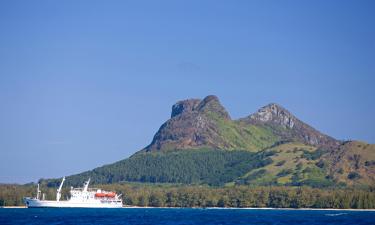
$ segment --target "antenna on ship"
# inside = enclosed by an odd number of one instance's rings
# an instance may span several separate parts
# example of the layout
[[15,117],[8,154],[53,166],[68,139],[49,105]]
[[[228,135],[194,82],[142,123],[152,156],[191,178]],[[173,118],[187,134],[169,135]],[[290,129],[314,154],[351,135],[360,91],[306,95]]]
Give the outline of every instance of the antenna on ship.
[[58,189],[57,188],[56,200],[59,201],[61,197],[61,191],[63,184],[65,180],[65,176],[64,176],[60,185]]

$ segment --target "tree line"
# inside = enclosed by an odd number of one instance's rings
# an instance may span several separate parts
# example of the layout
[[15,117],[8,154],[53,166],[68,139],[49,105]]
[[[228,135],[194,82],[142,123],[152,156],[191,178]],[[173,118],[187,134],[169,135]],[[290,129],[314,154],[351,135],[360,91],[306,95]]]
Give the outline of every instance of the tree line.
[[[244,186],[222,187],[176,185],[154,184],[150,185],[144,184],[125,183],[123,184],[115,184],[99,185],[95,187],[115,191],[122,194],[123,201],[125,205],[138,206],[163,207],[256,207],[291,208],[337,208],[370,209],[375,208],[375,189],[371,188],[365,189],[322,189],[307,187],[283,187],[279,186],[259,187]],[[26,196],[35,196],[35,185],[0,185],[0,206],[16,206],[23,205],[22,198]],[[44,186],[42,189],[46,194],[46,199],[55,199],[55,195],[56,189]],[[69,197],[69,189],[63,189],[63,199]]]

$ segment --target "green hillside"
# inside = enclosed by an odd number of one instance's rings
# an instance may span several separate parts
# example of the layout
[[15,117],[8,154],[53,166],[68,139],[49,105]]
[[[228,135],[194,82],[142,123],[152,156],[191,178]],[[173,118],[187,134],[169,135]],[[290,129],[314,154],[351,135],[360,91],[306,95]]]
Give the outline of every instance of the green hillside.
[[[375,184],[369,170],[374,167],[375,156],[374,145],[363,145],[365,149],[353,149],[353,146],[359,146],[358,142],[349,142],[342,145],[340,153],[346,154],[348,159],[355,157],[363,157],[357,170],[344,161],[337,164],[332,164],[332,151],[296,142],[284,142],[257,152],[238,150],[227,150],[197,149],[161,152],[144,152],[138,153],[127,159],[79,174],[67,177],[67,185],[79,186],[90,177],[93,184],[109,184],[127,182],[198,184],[202,184],[214,186],[237,186],[241,185],[260,186],[308,186],[321,188],[328,187],[341,187],[350,186],[373,187]],[[60,179],[50,179],[48,180],[41,180],[42,184],[46,184],[51,187],[58,186]],[[350,174],[358,174],[353,179]]]
[[272,163],[263,167],[249,171],[248,173],[236,180],[236,184],[261,185],[280,185],[299,186],[306,185],[316,187],[335,186],[335,182],[327,176],[328,173],[324,164],[320,160],[321,157],[325,152],[321,149],[303,144],[294,142],[290,142],[265,150],[265,153],[269,152],[273,152],[273,155],[269,157],[272,159]]
[[[80,174],[67,177],[67,185],[81,185],[83,181],[90,177],[93,184],[98,184],[126,182],[174,183],[193,184],[205,184],[219,186],[232,181],[249,171],[272,163],[270,157],[273,153],[271,151],[257,154],[246,151],[231,151],[202,149],[200,150],[179,151],[173,152],[141,153],[124,160],[89,171]],[[57,186],[60,181],[59,179],[42,181],[42,183],[48,182],[49,186]]]
[[258,126],[246,124],[242,123],[238,121],[228,120],[221,117],[214,113],[206,113],[207,117],[211,119],[216,124],[217,128],[216,132],[218,136],[222,138],[225,145],[217,147],[222,149],[233,150],[238,150],[238,149],[256,152],[267,147],[271,146],[281,139],[273,133],[271,128],[264,126]]

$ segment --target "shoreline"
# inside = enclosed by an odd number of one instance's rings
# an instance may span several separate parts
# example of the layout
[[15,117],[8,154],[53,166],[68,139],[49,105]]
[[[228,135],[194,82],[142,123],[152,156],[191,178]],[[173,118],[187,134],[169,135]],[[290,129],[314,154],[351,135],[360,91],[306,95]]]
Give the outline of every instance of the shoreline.
[[246,207],[242,208],[234,207],[161,207],[141,206],[124,206],[121,208],[146,208],[144,209],[151,208],[174,209],[212,209],[229,210],[233,209],[248,210],[299,210],[303,211],[304,210],[309,211],[307,210],[314,211],[375,211],[375,207],[374,209],[350,209],[330,208],[278,208],[264,207],[260,208],[252,207]]
[[[375,211],[375,207],[374,209],[350,209],[328,208],[279,208],[261,207],[263,208],[247,207],[242,208],[234,207],[163,207],[141,206],[133,206],[125,205],[121,208],[115,208],[118,209],[159,209],[157,208],[164,209],[198,209],[219,210],[231,210],[235,209],[242,210],[291,210],[312,211]],[[27,207],[25,206],[2,206],[0,209],[27,209]],[[98,209],[100,208],[95,208]]]

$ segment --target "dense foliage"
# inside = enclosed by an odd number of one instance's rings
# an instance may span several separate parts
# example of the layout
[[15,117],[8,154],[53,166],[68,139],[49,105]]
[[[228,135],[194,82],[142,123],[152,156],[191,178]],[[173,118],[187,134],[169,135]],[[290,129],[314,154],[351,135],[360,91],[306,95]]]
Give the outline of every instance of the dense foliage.
[[[84,180],[90,177],[93,184],[101,184],[114,183],[128,181],[136,182],[167,183],[202,184],[207,184],[217,186],[227,183],[255,168],[262,167],[273,161],[268,157],[274,153],[270,152],[262,154],[256,154],[246,151],[203,150],[192,150],[186,151],[182,150],[180,151],[164,153],[144,153],[136,154],[129,158],[110,165],[100,167],[90,171],[67,177],[67,185],[77,186],[82,184]],[[41,183],[48,183],[49,186],[58,186],[59,180],[48,180]]]
[[[250,207],[303,208],[375,208],[375,193],[373,189],[368,189],[364,190],[358,189],[321,189],[306,187],[259,187],[243,186],[215,188],[206,186],[196,186],[155,184],[151,185],[143,184],[111,184],[107,185],[99,185],[102,189],[113,190],[123,194],[123,200],[126,205],[163,207]],[[35,195],[35,186],[25,185],[0,185],[0,206],[19,205],[23,205],[21,197]],[[47,193],[47,199],[54,199],[55,188],[42,187],[42,191]],[[64,189],[64,198],[67,197],[68,189]]]

